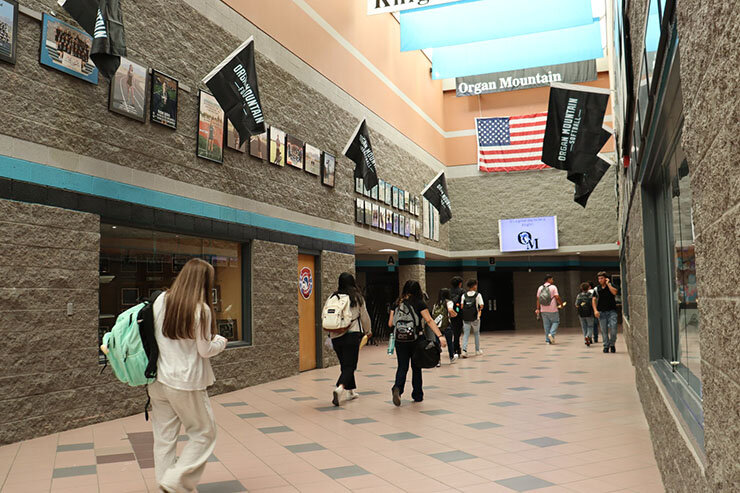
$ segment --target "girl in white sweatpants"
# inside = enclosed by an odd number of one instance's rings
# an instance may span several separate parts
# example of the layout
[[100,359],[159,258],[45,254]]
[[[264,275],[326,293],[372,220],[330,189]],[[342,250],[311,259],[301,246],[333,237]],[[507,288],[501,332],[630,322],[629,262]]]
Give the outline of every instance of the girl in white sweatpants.
[[[157,298],[153,306],[155,334],[159,350],[156,381],[148,387],[152,405],[155,474],[158,484],[163,491],[175,493],[196,491],[197,484],[215,447],[216,426],[206,389],[215,380],[209,359],[224,350],[227,340],[216,333],[214,320],[210,309],[214,270],[210,264],[200,259],[193,259],[187,262],[169,290]],[[189,438],[178,459],[176,456],[177,442],[181,425]]]

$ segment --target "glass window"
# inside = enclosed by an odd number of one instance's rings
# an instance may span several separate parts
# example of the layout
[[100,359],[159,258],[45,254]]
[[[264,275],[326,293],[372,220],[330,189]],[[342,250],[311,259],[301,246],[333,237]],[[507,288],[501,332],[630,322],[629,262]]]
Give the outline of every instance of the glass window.
[[655,65],[657,51],[660,39],[661,31],[661,24],[659,10],[659,2],[656,0],[651,0],[650,4],[645,36],[645,46],[647,66],[647,74],[652,81],[653,70]]
[[215,270],[215,285],[213,293],[213,308],[219,333],[231,341],[251,342],[251,334],[245,326],[245,315],[242,292],[245,274],[242,244],[234,242],[196,237],[101,223],[100,278],[99,300],[100,336],[112,327],[118,314],[149,296],[155,291],[168,288],[187,261],[193,258],[201,258],[212,264]]
[[641,125],[645,126],[646,124],[645,120],[647,109],[649,105],[649,87],[650,81],[647,75],[647,65],[645,53],[643,51],[643,56],[641,60],[641,66],[638,91],[638,109]]

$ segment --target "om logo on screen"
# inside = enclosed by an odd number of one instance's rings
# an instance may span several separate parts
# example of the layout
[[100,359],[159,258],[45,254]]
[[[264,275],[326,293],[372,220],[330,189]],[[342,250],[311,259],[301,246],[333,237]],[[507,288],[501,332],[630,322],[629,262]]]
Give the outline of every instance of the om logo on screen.
[[311,269],[307,267],[301,269],[299,277],[299,289],[301,294],[304,299],[309,299],[312,293],[313,289],[313,281]]

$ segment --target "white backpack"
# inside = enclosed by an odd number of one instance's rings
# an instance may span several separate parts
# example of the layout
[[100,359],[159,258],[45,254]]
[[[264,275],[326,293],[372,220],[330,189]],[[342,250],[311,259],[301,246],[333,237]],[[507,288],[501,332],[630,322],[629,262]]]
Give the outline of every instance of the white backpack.
[[351,307],[350,308],[351,301],[349,295],[343,294],[337,294],[329,297],[324,306],[322,313],[322,328],[329,331],[335,331],[348,329],[352,322]]

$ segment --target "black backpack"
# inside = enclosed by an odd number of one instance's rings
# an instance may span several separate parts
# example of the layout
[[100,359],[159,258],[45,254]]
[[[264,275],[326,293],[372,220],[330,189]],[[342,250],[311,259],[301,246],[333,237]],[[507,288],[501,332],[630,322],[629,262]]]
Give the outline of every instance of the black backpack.
[[473,296],[469,296],[466,292],[463,296],[461,302],[461,308],[462,320],[466,322],[476,321],[478,317],[478,309],[476,300],[477,300],[478,293],[476,291]]
[[441,347],[439,342],[435,339],[430,339],[423,335],[416,340],[414,350],[412,354],[412,363],[416,366],[422,368],[435,368],[440,361]]
[[594,317],[592,302],[592,296],[588,293],[580,293],[576,299],[576,305],[579,317]]

